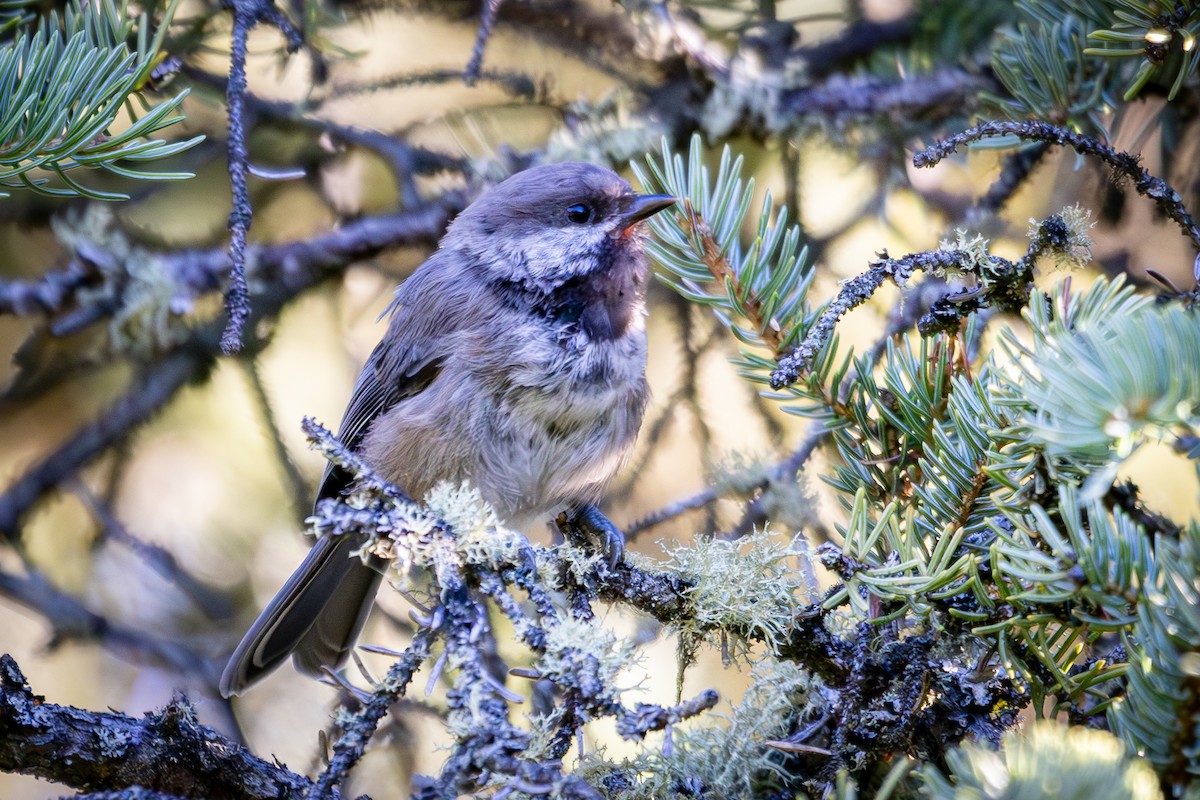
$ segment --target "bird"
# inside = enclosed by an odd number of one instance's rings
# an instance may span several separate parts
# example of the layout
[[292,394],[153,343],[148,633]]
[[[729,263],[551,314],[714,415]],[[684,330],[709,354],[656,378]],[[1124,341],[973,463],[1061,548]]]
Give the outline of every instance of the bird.
[[[357,379],[337,436],[380,475],[418,499],[440,482],[469,482],[512,529],[525,529],[566,509],[601,535],[618,558],[623,542],[617,529],[594,508],[606,485],[634,445],[647,401],[645,299],[648,275],[645,220],[677,202],[672,196],[638,193],[612,170],[581,162],[541,164],[512,175],[481,194],[450,223],[435,252],[400,285],[384,314],[390,322]],[[218,687],[225,698],[242,692],[291,656],[298,671],[317,676],[344,663],[366,620],[382,577],[382,565],[365,563],[356,553],[362,540],[324,535],[264,609],[230,657]],[[354,477],[331,463],[317,491],[317,502],[352,491]]]

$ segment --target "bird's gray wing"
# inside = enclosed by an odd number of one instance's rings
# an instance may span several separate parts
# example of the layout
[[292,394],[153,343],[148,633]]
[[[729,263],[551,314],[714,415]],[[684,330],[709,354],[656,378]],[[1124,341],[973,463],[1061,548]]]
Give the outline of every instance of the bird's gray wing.
[[[239,693],[272,670],[291,653],[299,670],[319,675],[323,667],[334,668],[343,663],[366,620],[381,578],[382,564],[353,557],[353,553],[363,543],[346,537],[323,536],[255,621],[231,657],[220,681],[223,696]],[[435,334],[437,324],[456,325],[454,315],[443,321],[431,316],[440,312],[422,301],[431,275],[437,278],[436,263],[428,262],[402,286],[389,309],[391,316],[388,332],[370,356],[359,377],[339,428],[339,437],[350,450],[357,450],[374,419],[406,398],[420,393],[437,375],[443,361]],[[341,467],[327,466],[316,499],[335,497],[349,488],[354,477]]]
[[[403,284],[383,316],[390,317],[388,332],[374,350],[359,375],[338,430],[338,438],[352,451],[357,450],[373,421],[404,399],[418,394],[432,382],[440,370],[443,360],[426,319],[430,311],[419,302],[427,277],[439,265],[432,259],[422,270]],[[331,463],[326,468],[315,500],[337,496],[348,488],[353,478],[342,469]],[[447,327],[454,325],[457,320],[452,315],[445,320]]]

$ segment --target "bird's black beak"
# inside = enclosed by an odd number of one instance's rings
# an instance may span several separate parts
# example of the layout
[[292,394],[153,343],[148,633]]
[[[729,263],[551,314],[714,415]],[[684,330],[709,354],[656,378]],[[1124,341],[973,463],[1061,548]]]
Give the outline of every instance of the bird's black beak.
[[621,214],[622,227],[626,229],[669,207],[678,201],[675,197],[667,195],[639,194],[633,195],[628,205]]

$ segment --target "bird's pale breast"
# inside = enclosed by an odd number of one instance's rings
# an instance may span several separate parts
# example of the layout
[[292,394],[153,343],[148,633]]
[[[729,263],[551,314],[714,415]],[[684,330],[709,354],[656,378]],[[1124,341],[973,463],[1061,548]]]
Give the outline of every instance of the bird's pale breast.
[[612,339],[593,339],[579,329],[563,335],[534,320],[508,328],[499,336],[463,331],[455,349],[474,378],[466,380],[455,370],[442,370],[422,392],[397,404],[373,423],[364,440],[364,454],[376,469],[418,498],[439,482],[469,480],[511,526],[523,527],[568,505],[595,501],[629,452],[640,426],[646,395],[645,377],[646,339],[640,316],[622,335]]

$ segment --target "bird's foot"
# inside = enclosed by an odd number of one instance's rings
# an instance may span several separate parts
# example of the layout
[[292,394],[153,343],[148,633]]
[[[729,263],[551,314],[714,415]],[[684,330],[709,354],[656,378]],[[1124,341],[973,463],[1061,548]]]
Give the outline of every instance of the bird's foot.
[[625,534],[594,505],[586,504],[560,515],[557,521],[560,529],[566,538],[577,544],[590,544],[594,541],[599,543],[600,552],[605,556],[609,568],[613,570],[624,558]]

